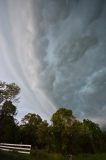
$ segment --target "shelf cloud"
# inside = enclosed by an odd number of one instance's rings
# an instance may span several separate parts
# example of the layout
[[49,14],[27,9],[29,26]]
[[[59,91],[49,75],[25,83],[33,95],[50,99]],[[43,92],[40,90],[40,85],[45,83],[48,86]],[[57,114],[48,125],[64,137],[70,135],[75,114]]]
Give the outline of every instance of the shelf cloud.
[[1,80],[9,82],[16,82],[22,89],[19,107],[19,118],[27,112],[35,112],[41,115],[43,118],[50,119],[52,113],[56,111],[57,108],[63,106],[72,109],[75,115],[80,119],[89,118],[102,125],[105,125],[106,117],[105,119],[106,109],[106,34],[106,4],[105,0],[44,0],[46,1],[38,0],[1,0],[0,3],[0,72]]

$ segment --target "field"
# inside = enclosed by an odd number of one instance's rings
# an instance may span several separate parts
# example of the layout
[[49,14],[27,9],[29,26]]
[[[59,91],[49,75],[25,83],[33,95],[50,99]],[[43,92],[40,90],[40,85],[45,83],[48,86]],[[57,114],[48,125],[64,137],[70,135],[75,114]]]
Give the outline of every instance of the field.
[[[21,154],[13,152],[1,152],[0,150],[0,160],[70,160],[66,158],[65,159],[62,155],[58,154],[50,153],[46,153],[43,151],[39,151],[35,152],[35,151],[30,154],[32,155]],[[106,154],[83,154],[81,155],[73,156],[72,160],[106,160]]]
[[106,153],[104,154],[86,154],[78,155],[73,157],[73,160],[106,160]]
[[51,153],[46,153],[43,151],[39,151],[35,152],[35,151],[30,154],[30,155],[15,153],[17,152],[4,152],[0,151],[0,160],[65,160],[63,156],[59,154]]

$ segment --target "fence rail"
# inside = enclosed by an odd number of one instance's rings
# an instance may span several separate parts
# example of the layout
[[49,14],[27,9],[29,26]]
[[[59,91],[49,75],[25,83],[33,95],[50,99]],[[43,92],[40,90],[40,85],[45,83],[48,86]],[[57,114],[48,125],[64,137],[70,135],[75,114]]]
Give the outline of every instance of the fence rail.
[[19,144],[12,144],[4,143],[0,143],[0,150],[7,151],[15,151],[21,153],[30,154],[31,149],[31,145]]

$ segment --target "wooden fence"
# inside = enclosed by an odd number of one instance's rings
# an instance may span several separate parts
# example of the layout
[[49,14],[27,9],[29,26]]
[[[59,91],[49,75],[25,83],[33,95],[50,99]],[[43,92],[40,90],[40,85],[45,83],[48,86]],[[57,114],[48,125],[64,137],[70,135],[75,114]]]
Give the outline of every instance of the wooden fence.
[[4,143],[0,143],[0,150],[7,151],[15,151],[21,153],[30,154],[31,149],[31,145],[17,144],[12,144]]

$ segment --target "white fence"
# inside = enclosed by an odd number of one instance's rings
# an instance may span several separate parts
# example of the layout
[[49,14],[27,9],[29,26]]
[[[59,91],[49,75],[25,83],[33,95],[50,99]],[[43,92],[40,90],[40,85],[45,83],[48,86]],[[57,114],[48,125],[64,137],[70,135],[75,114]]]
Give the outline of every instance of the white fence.
[[0,150],[7,151],[15,151],[21,153],[30,154],[31,149],[31,145],[17,144],[12,144],[4,143],[0,143]]

